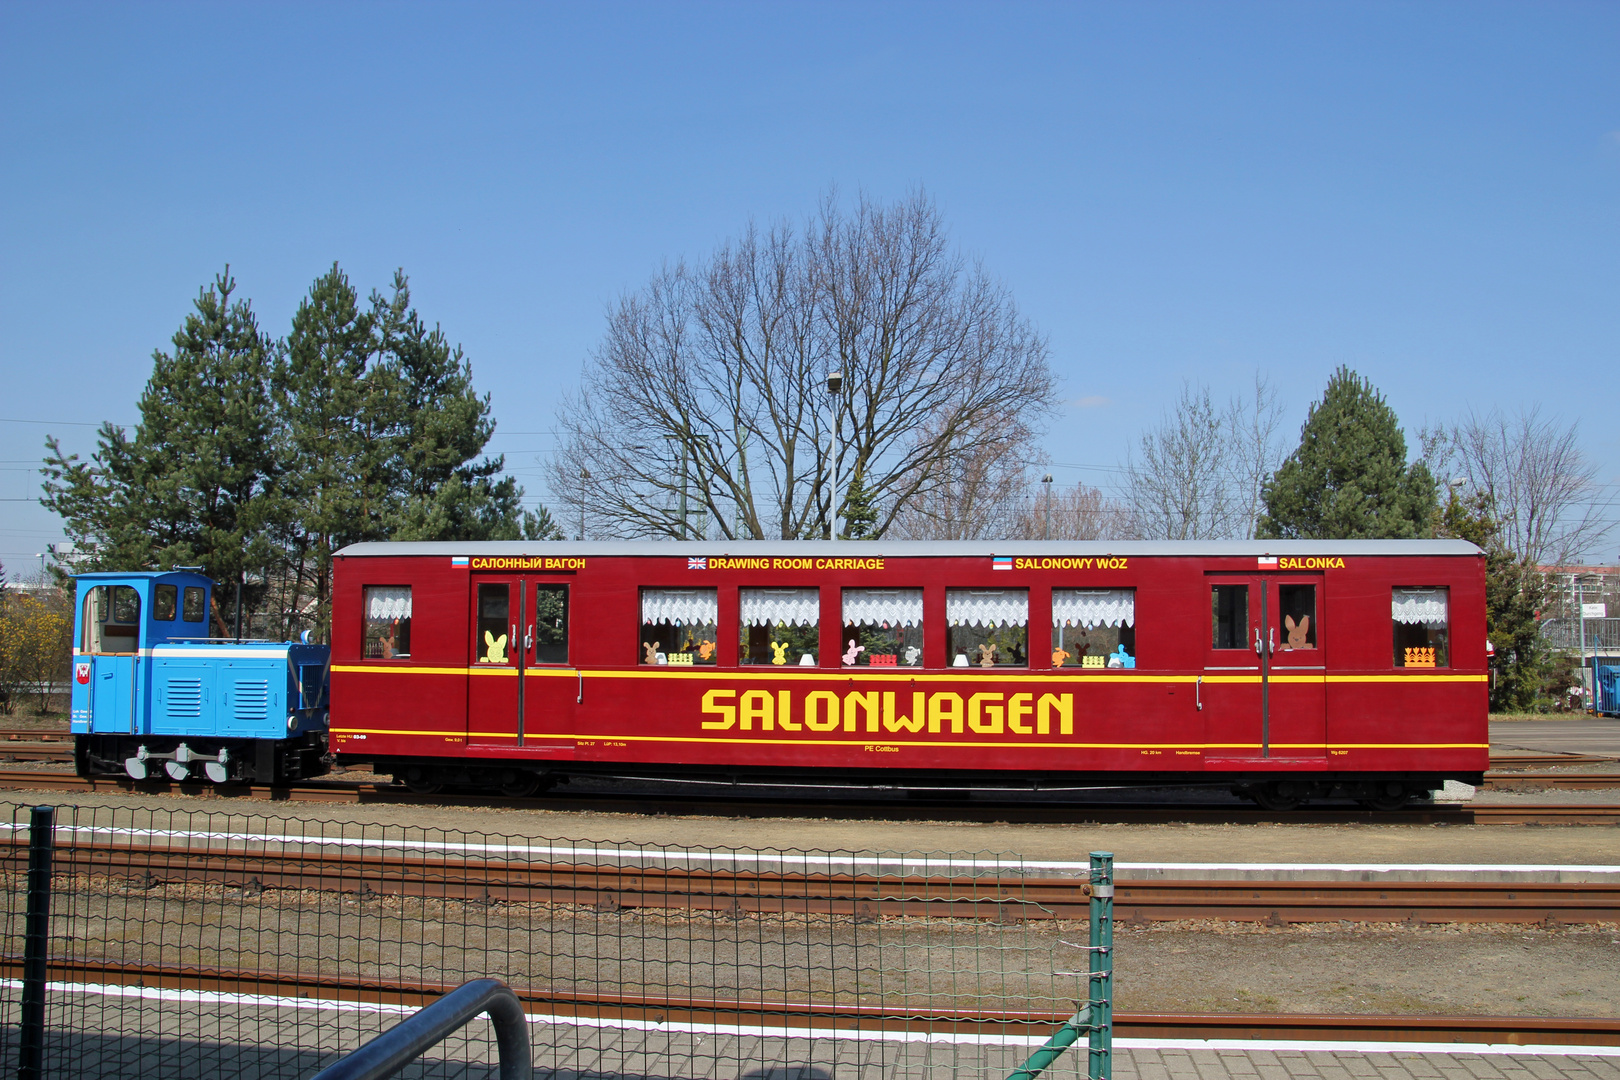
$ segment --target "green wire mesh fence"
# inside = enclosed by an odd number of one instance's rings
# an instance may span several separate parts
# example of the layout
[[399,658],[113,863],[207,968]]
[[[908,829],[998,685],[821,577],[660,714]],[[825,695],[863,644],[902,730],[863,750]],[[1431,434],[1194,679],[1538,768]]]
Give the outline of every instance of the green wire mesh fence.
[[[1019,859],[984,853],[720,850],[524,837],[251,815],[89,805],[56,810],[39,1076],[308,1077],[469,979],[499,978],[517,993],[530,1017],[536,1077],[834,1076],[1009,1077],[1071,1020],[1087,1038],[1045,1073],[1107,1077],[1112,918],[1095,916],[1112,880],[1079,862],[1070,876],[1026,873]],[[13,805],[0,819],[4,882],[3,1062],[17,1062],[23,1048],[30,807]],[[488,1022],[477,1020],[401,1076],[493,1076],[496,1057]]]

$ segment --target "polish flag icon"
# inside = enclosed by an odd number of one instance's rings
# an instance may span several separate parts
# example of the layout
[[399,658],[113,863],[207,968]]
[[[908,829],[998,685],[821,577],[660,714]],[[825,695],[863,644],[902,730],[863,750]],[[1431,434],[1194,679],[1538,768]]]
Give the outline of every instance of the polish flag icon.
[[88,685],[90,681],[90,675],[91,665],[87,662],[83,662],[75,664],[75,677],[77,682],[81,685]]

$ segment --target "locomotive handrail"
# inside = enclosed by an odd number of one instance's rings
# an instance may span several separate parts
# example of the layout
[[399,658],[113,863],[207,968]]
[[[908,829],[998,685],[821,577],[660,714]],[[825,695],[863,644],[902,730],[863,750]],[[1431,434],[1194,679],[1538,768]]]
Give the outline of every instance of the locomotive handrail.
[[422,1009],[398,1025],[365,1044],[316,1075],[315,1080],[385,1080],[482,1013],[488,1013],[495,1028],[498,1052],[500,1080],[531,1080],[531,1056],[526,1015],[519,997],[499,979],[480,979],[469,982]]

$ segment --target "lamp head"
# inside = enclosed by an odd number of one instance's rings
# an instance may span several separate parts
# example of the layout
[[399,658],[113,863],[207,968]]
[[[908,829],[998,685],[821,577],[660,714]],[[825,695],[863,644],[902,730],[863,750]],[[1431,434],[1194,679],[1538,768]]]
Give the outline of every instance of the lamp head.
[[832,394],[836,394],[840,392],[843,379],[841,372],[833,372],[828,376],[827,383],[828,392]]

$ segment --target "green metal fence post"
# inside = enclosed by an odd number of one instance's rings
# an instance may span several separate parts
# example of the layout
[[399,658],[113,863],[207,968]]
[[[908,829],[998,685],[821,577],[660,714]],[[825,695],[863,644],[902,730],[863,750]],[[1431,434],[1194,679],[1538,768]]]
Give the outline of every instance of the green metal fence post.
[[1113,853],[1093,851],[1090,855],[1091,891],[1089,908],[1090,924],[1090,997],[1089,1080],[1111,1080],[1112,1050],[1113,896]]

